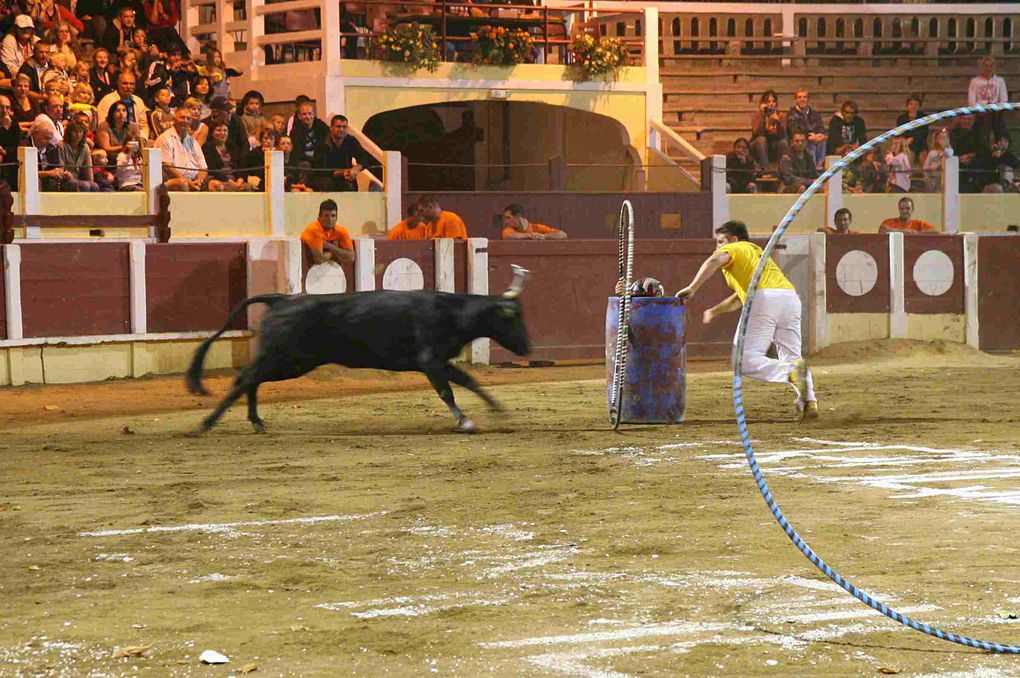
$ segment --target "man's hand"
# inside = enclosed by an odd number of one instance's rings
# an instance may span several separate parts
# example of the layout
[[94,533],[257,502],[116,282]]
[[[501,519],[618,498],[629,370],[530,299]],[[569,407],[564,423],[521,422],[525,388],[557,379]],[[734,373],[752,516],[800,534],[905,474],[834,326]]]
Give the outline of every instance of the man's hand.
[[715,310],[711,308],[703,311],[703,324],[710,324],[714,319],[716,315]]
[[201,191],[202,187],[202,183],[196,179],[188,182],[192,190],[197,191]]
[[675,295],[675,297],[680,299],[689,300],[693,298],[694,292],[691,286],[689,286],[679,290]]
[[615,289],[615,295],[623,295],[625,291],[626,283],[625,279],[622,278],[617,281]]

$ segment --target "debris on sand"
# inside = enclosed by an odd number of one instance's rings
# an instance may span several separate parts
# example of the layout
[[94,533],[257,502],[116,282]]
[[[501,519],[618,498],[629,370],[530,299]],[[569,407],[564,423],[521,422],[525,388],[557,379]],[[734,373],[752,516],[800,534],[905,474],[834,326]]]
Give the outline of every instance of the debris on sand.
[[151,644],[147,645],[133,646],[125,646],[117,650],[114,654],[114,658],[136,657],[143,656],[152,648]]
[[199,657],[199,661],[204,664],[224,664],[229,662],[229,658],[226,656],[214,650],[207,650],[202,652]]

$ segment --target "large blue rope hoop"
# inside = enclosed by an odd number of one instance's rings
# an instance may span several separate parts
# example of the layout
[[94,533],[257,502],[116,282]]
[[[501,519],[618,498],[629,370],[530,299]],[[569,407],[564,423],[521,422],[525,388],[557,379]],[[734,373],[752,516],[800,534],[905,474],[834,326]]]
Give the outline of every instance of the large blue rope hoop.
[[926,116],[889,130],[862,145],[835,163],[813,182],[800,196],[780,223],[764,247],[763,254],[751,280],[739,320],[734,358],[734,405],[739,434],[750,469],[760,492],[774,518],[799,551],[826,576],[857,599],[897,622],[916,630],[940,639],[979,649],[1001,653],[1020,654],[1020,646],[990,642],[950,633],[914,620],[878,601],[836,572],[815,553],[787,520],[774,498],[756,459],[750,438],[743,403],[741,367],[748,316],[766,263],[778,242],[810,197],[836,173],[879,144],[904,132],[945,119],[976,113],[1010,111],[1020,108],[1020,102],[957,108]]

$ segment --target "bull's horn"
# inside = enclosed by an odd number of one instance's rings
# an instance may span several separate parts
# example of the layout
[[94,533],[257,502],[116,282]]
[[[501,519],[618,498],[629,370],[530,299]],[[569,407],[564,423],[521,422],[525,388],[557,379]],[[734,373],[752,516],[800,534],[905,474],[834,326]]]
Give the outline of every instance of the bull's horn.
[[516,264],[512,264],[513,278],[508,289],[502,295],[503,298],[510,299],[514,299],[518,297],[523,288],[525,282],[530,275],[530,271]]

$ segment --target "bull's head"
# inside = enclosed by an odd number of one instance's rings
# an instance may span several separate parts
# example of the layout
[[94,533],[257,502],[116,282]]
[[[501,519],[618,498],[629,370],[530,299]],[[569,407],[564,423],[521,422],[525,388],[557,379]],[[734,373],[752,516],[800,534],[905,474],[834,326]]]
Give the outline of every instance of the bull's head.
[[529,271],[517,265],[512,265],[513,273],[513,278],[507,290],[495,299],[495,309],[490,321],[490,331],[489,336],[505,348],[519,355],[527,355],[530,351],[530,341],[518,298],[530,273]]

